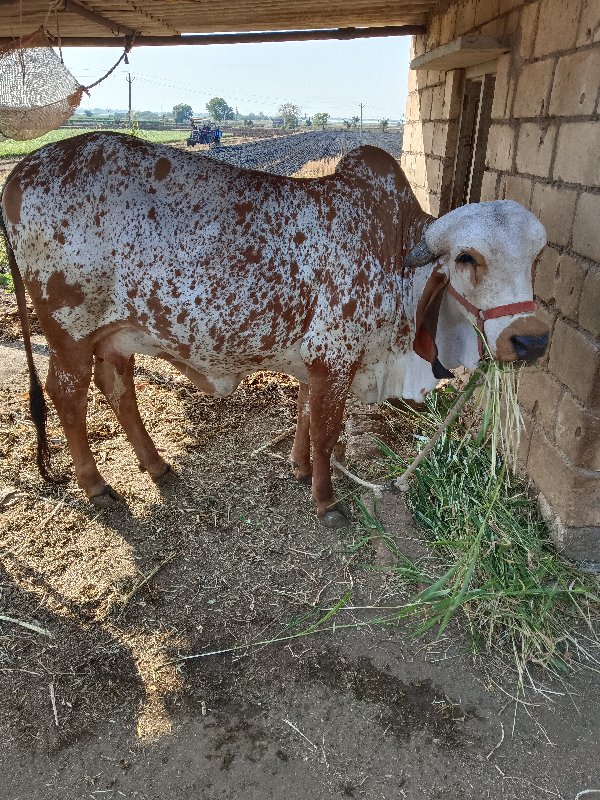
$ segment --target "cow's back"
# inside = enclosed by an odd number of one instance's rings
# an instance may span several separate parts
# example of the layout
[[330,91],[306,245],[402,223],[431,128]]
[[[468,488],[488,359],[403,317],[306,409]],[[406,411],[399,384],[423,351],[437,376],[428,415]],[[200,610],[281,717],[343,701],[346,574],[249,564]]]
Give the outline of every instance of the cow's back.
[[[232,167],[202,156],[144,142],[126,135],[99,133],[80,136],[46,147],[24,160],[11,175],[4,194],[5,215],[16,256],[32,295],[52,305],[52,318],[78,340],[111,326],[134,324],[165,344],[186,342],[191,359],[219,362],[225,370],[284,350],[305,335],[317,311],[360,309],[361,293],[380,316],[393,313],[389,269],[394,247],[393,208],[382,208],[393,197],[393,176],[378,155],[372,167],[356,156],[340,173],[320,180],[300,181]],[[386,294],[389,308],[381,308]]]

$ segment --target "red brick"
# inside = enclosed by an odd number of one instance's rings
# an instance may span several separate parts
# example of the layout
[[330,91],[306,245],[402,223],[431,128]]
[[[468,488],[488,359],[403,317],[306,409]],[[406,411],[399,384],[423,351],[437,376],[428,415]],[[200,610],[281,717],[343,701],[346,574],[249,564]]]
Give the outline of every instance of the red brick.
[[582,0],[582,7],[576,44],[579,46],[589,45],[594,43],[600,41],[600,9],[598,5],[598,0]]
[[554,52],[567,50],[575,46],[581,4],[581,0],[541,0],[539,7],[539,19],[533,56],[538,57],[543,56]]
[[548,177],[556,134],[556,127],[543,123],[523,123],[520,128],[516,150],[516,164],[518,172],[526,174],[531,174],[542,177]]
[[554,178],[586,186],[600,186],[600,159],[597,155],[600,151],[600,126],[597,121],[583,121],[579,122],[566,122],[560,125],[553,173]]
[[573,249],[578,253],[596,262],[600,262],[600,237],[599,233],[600,211],[600,196],[585,192],[581,196],[577,204],[573,229]]
[[580,401],[591,409],[600,408],[600,343],[589,335],[569,325],[560,318],[555,326],[552,338],[549,363],[551,372],[561,381],[567,385]]
[[583,283],[586,276],[587,266],[579,260],[563,253],[560,259],[558,270],[556,277],[555,290],[556,305],[564,316],[574,321],[578,321],[579,300]]
[[547,114],[548,98],[551,86],[554,63],[554,59],[546,59],[525,65],[519,75],[516,88],[513,109],[513,117],[536,117]]
[[546,247],[542,252],[537,262],[535,275],[534,288],[536,297],[547,303],[555,303],[555,283],[559,265],[559,256],[558,252],[550,247]]
[[579,469],[572,465],[563,453],[555,446],[541,429],[537,428],[533,433],[526,470],[538,488],[557,514],[565,526],[582,527],[600,524],[600,475],[592,472]]
[[590,115],[594,112],[600,81],[600,49],[581,51],[559,58],[554,78],[549,111],[551,115],[563,116]]
[[533,183],[531,179],[515,175],[503,175],[501,179],[500,188],[500,195],[502,199],[510,199],[515,200],[527,208],[529,208],[530,204],[531,188]]
[[580,300],[579,309],[579,323],[594,335],[600,338],[600,267],[594,266],[590,266],[583,284]]
[[512,167],[513,154],[514,150],[515,131],[511,126],[504,124],[493,124],[490,128],[488,136],[486,159],[486,166],[500,171],[510,171]]
[[519,383],[519,402],[531,416],[533,420],[542,426],[549,434],[553,432],[558,408],[561,397],[565,390],[563,385],[551,375],[537,367],[524,370]]
[[531,210],[545,226],[549,242],[561,246],[566,245],[570,238],[575,210],[577,195],[574,190],[561,188],[539,182],[535,184],[531,205]]
[[566,392],[559,405],[556,426],[556,439],[559,446],[575,466],[589,470],[594,470],[600,472],[600,417],[591,414],[573,398],[570,393]]
[[519,45],[519,54],[522,58],[527,59],[531,57],[533,50],[538,23],[539,3],[531,3],[524,6],[521,12],[521,16],[519,28],[517,32]]

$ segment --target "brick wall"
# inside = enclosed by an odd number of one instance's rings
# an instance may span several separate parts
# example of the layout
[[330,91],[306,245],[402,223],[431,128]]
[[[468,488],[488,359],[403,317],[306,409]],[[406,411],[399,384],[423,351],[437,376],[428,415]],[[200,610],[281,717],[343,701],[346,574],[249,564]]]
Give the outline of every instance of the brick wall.
[[[497,61],[496,81],[481,200],[508,198],[517,200],[533,211],[546,226],[549,241],[538,266],[534,287],[542,315],[550,323],[553,337],[549,353],[540,366],[529,370],[522,380],[521,398],[526,424],[521,458],[541,495],[542,506],[554,516],[557,541],[573,557],[600,561],[600,123],[599,116],[600,58],[600,3],[596,0],[461,0],[441,4],[429,23],[429,35],[413,38],[413,55],[419,55],[462,34],[477,33],[511,36],[511,51]],[[437,216],[449,209],[464,76],[463,70],[410,72],[402,163],[423,207]]]

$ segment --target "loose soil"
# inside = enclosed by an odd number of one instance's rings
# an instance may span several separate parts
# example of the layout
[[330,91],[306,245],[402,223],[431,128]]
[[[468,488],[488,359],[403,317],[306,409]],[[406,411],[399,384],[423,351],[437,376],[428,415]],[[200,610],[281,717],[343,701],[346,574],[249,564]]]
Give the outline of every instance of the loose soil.
[[[375,627],[369,607],[401,604],[411,591],[396,578],[389,556],[357,520],[348,531],[325,531],[313,517],[309,488],[292,480],[287,461],[295,412],[295,383],[284,377],[261,372],[244,382],[230,399],[207,398],[161,361],[138,358],[136,384],[142,415],[154,439],[179,477],[161,491],[139,470],[132,451],[101,395],[90,388],[89,430],[92,446],[104,475],[127,500],[122,510],[98,511],[86,502],[73,480],[54,486],[41,482],[34,463],[34,432],[27,413],[27,376],[14,299],[0,292],[0,614],[38,627],[36,631],[0,618],[0,797],[9,800],[66,800],[134,798],[138,800],[323,800],[330,798],[481,800],[600,797],[599,736],[600,678],[592,673],[579,673],[548,702],[533,693],[514,709],[514,678],[494,664],[472,659],[465,631],[457,623],[439,640],[414,637],[410,625]],[[387,532],[413,558],[425,552],[401,499],[391,496],[377,506]],[[346,449],[364,475],[382,473],[377,458],[364,464],[354,431],[367,440],[363,410],[353,403]],[[267,644],[255,644],[308,630],[348,591],[352,609],[336,615],[337,631]],[[51,408],[48,425],[56,471],[72,475],[63,434]],[[397,448],[411,448],[411,438],[386,412],[376,414],[379,432]],[[48,361],[45,341],[36,331],[34,353],[42,378]],[[354,487],[337,478],[336,491],[353,505]]]

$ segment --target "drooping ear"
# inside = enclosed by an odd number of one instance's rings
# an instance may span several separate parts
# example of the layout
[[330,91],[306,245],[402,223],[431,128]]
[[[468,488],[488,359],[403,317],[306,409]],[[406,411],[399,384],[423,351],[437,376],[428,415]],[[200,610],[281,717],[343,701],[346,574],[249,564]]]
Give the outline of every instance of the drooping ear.
[[421,357],[432,364],[433,373],[436,378],[446,378],[454,376],[438,361],[438,350],[435,340],[437,329],[440,306],[443,298],[443,292],[448,282],[448,277],[435,269],[427,282],[417,306],[415,325],[416,331],[412,349]]

